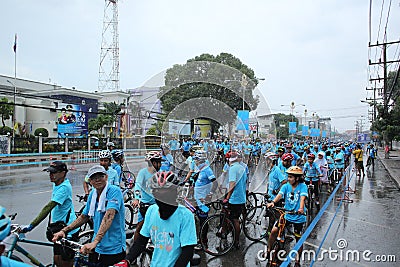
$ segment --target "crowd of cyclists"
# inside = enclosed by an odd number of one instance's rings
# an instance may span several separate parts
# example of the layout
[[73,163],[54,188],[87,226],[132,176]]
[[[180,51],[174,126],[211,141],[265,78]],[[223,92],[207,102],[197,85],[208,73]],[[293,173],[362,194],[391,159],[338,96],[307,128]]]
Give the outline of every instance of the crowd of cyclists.
[[[116,149],[112,142],[107,143],[107,150],[99,151],[99,164],[90,168],[83,180],[83,187],[87,203],[82,213],[76,218],[72,198],[72,187],[66,175],[69,170],[64,162],[55,161],[43,170],[49,173],[50,181],[54,184],[51,199],[28,226],[21,227],[20,231],[25,233],[31,231],[49,216],[49,223],[63,222],[62,227],[52,235],[51,241],[56,242],[61,238],[76,240],[79,227],[92,218],[94,234],[92,240],[80,248],[82,253],[89,254],[89,260],[99,266],[132,266],[150,242],[153,248],[151,266],[188,266],[196,250],[207,250],[207,235],[200,236],[193,213],[180,202],[180,189],[185,186],[189,187],[194,201],[194,212],[200,220],[200,227],[206,220],[210,211],[209,201],[219,193],[220,203],[229,208],[229,216],[233,223],[235,233],[234,248],[240,248],[239,238],[244,217],[248,208],[246,203],[255,170],[259,170],[263,179],[263,184],[257,190],[265,194],[268,201],[267,208],[281,207],[292,212],[284,215],[288,225],[293,224],[297,241],[305,228],[307,209],[312,194],[316,208],[320,206],[320,189],[325,186],[328,193],[335,187],[353,157],[358,176],[365,176],[363,154],[368,156],[366,167],[374,166],[374,160],[377,155],[377,148],[372,144],[342,143],[302,141],[281,141],[277,142],[245,139],[241,140],[232,140],[220,138],[209,140],[178,139],[173,136],[168,142],[162,143],[159,150],[147,151],[144,159],[147,165],[138,172],[135,181],[124,181],[123,170],[126,163],[123,150]],[[127,251],[126,242],[124,212],[124,198],[120,189],[128,183],[133,184],[134,200],[129,204],[138,211],[138,221],[132,243]],[[74,253],[60,245],[56,244],[53,251],[55,265],[60,266],[72,266]],[[267,259],[278,232],[278,221],[270,222],[269,229],[268,249],[265,253]],[[9,220],[4,216],[0,218],[2,238],[9,229]],[[299,258],[294,266],[300,266]],[[225,233],[219,233],[221,239]]]

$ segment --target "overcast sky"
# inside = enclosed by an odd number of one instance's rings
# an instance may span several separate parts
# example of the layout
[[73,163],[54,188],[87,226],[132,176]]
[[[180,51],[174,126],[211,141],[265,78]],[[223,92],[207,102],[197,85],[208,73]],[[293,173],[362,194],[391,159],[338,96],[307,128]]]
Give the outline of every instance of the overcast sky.
[[[309,115],[316,111],[320,117],[331,117],[333,125],[341,131],[354,128],[355,121],[362,115],[367,116],[367,106],[359,101],[367,96],[369,53],[372,60],[376,59],[375,50],[368,51],[369,31],[369,0],[318,0],[293,1],[251,0],[247,1],[225,0],[205,0],[201,1],[179,0],[148,0],[144,1],[122,0],[119,4],[120,75],[120,89],[139,87],[154,75],[176,64],[183,64],[188,59],[204,53],[216,55],[222,52],[231,53],[255,71],[257,77],[267,79],[259,83],[259,90],[263,93],[273,112],[289,113],[289,107],[280,107],[293,101],[298,105],[294,111],[304,115],[304,107],[299,104],[305,104]],[[80,90],[93,92],[97,89],[104,2],[100,0],[15,0],[2,2],[2,14],[0,18],[0,74],[14,76],[14,54],[12,49],[14,34],[18,33],[17,68],[18,78],[54,83],[69,88],[73,86]],[[383,31],[386,24],[389,2],[392,2],[387,27],[387,41],[397,41],[400,36],[400,11],[399,0],[386,1],[382,14],[381,24],[378,36],[380,14],[383,0],[375,0],[372,9],[372,42],[383,41]],[[397,46],[392,46],[393,56],[398,58]],[[375,74],[380,71],[378,67],[373,69]]]

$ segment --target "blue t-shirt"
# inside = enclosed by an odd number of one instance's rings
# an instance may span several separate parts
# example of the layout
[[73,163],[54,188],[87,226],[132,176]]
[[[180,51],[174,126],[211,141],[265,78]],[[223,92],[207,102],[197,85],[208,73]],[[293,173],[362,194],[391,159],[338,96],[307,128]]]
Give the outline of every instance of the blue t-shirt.
[[151,193],[149,180],[154,174],[149,172],[147,168],[142,168],[138,173],[136,180],[134,189],[135,195],[135,199],[139,199],[141,202],[151,204],[155,204],[155,200],[153,195]]
[[287,180],[288,176],[288,174],[286,172],[288,168],[287,168],[283,165],[282,160],[280,163],[278,160],[278,167],[282,174],[284,175],[286,180]]
[[195,187],[199,187],[211,183],[211,179],[215,178],[215,176],[211,168],[205,163],[204,163],[197,166],[200,171],[198,177],[197,181],[195,183]]
[[166,220],[160,218],[158,205],[153,205],[148,208],[143,226],[139,233],[145,237],[149,237],[154,245],[154,250],[150,266],[174,266],[181,253],[182,247],[187,246],[196,245],[197,243],[196,229],[194,216],[186,207],[179,205],[175,212]]
[[122,172],[122,167],[117,163],[112,163],[111,167],[117,172],[119,178],[119,182],[123,181],[122,180],[121,174]]
[[336,154],[334,158],[336,168],[343,169],[344,167],[344,156],[343,152],[340,152]]
[[173,139],[174,140],[170,140],[168,143],[168,146],[169,144],[171,150],[174,151],[179,149],[180,144],[177,140]]
[[187,151],[188,152],[191,146],[191,143],[187,141],[185,143],[185,140],[182,144],[183,151]]
[[[303,196],[308,197],[308,190],[307,186],[303,183],[299,183],[296,188],[292,191],[292,185],[288,183],[285,183],[281,188],[281,189],[278,194],[282,195],[282,196],[285,200],[285,204],[284,208],[287,210],[292,210],[297,212],[300,207],[300,197]],[[306,222],[306,216],[298,214],[286,214],[284,218],[290,222],[297,223],[302,223]],[[306,214],[306,207],[304,204],[304,211]]]
[[3,267],[30,267],[32,266],[25,263],[10,259],[10,258],[4,256],[0,256],[0,266]]
[[[125,211],[123,197],[122,193],[119,187],[113,185],[109,185],[106,194],[106,203],[105,207],[106,211],[113,208],[116,212],[113,220],[110,227],[106,232],[104,236],[100,242],[96,245],[95,252],[102,254],[117,254],[122,252],[126,250],[125,218]],[[104,216],[106,212],[101,212],[97,210],[98,205],[98,201],[96,201],[95,210],[93,218],[94,224],[94,235],[92,240],[94,240],[99,229]],[[89,212],[90,208],[91,200],[95,189],[90,192],[83,214],[87,216]]]
[[314,162],[313,161],[311,165],[309,162],[306,162],[303,168],[303,171],[306,177],[305,178],[306,181],[310,181],[310,178],[312,178],[312,181],[318,181],[319,179],[318,175],[322,175],[322,172],[319,166]]
[[[70,183],[69,179],[65,179],[64,182],[57,186],[53,184],[53,190],[51,200],[58,204],[52,209],[51,214],[51,218],[52,222],[61,221],[65,222],[69,212],[69,221],[65,223],[68,225],[71,224],[76,218],[76,216],[73,205],[72,200],[72,187]],[[75,229],[68,233],[68,237],[75,233],[80,229]]]
[[172,166],[174,161],[173,162],[173,158],[171,154],[166,154],[168,155],[163,155],[162,158],[164,161],[162,161],[160,171],[170,171],[171,167]]
[[276,196],[277,195],[273,193],[273,191],[277,191],[280,187],[281,183],[286,180],[285,176],[282,173],[278,167],[278,166],[275,165],[271,170],[269,174],[268,189],[268,195],[270,196],[269,200],[273,200]]
[[235,162],[230,166],[229,171],[229,183],[231,182],[235,182],[236,184],[234,188],[230,198],[229,201],[230,204],[244,204],[246,201],[246,185],[247,177],[245,169],[239,162]]
[[108,183],[111,185],[115,185],[119,187],[120,178],[118,177],[120,177],[117,172],[117,171],[110,167],[109,167],[107,171],[108,177]]

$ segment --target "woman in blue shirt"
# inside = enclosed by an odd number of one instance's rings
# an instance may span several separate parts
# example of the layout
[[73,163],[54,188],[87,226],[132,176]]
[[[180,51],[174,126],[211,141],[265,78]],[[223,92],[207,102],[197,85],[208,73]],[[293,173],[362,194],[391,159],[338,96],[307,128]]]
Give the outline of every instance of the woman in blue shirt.
[[[274,207],[275,203],[279,202],[283,197],[285,200],[285,205],[284,207],[286,210],[297,211],[297,214],[285,214],[286,226],[293,224],[296,241],[298,241],[301,237],[306,220],[305,211],[306,213],[305,200],[308,196],[307,187],[304,183],[303,176],[303,172],[301,168],[297,166],[292,166],[287,170],[288,178],[288,183],[284,184],[280,190],[278,194],[273,201],[267,204],[267,208]],[[268,245],[266,257],[269,257],[271,252],[272,246],[276,239],[279,231],[278,226],[276,221],[268,240]],[[295,267],[300,266],[300,260],[299,255],[301,255],[303,247],[301,246],[296,257]]]

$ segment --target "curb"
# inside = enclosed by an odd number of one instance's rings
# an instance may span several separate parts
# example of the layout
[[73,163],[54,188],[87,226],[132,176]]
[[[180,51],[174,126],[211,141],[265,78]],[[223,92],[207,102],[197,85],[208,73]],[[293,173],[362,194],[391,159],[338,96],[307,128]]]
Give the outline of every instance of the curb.
[[388,166],[382,158],[381,158],[379,154],[378,153],[378,157],[380,161],[384,167],[388,172],[390,176],[394,182],[399,191],[400,191],[400,178],[397,177],[395,172],[389,167]]

